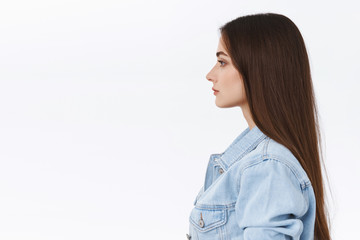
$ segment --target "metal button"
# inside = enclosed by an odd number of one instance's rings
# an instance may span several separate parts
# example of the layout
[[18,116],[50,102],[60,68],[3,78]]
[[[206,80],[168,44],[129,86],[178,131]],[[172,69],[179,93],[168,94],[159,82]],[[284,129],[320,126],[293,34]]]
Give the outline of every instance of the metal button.
[[190,238],[192,237],[188,234],[186,234],[188,240],[192,239]]
[[220,175],[221,174],[225,171],[221,168],[219,170]]
[[199,224],[202,229],[204,227],[204,223],[202,215],[202,213],[200,213],[200,217]]
[[199,222],[200,227],[203,228],[204,227],[204,223],[203,219],[200,219]]

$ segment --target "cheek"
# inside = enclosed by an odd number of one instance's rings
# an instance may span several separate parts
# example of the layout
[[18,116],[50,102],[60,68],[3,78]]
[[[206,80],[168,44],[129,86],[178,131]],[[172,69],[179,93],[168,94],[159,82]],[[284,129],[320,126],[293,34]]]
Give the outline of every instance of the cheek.
[[230,89],[233,93],[239,95],[237,96],[241,96],[245,95],[245,91],[242,79],[241,78],[237,72],[236,73],[232,73],[232,76],[228,79],[230,80],[229,83]]
[[243,98],[245,94],[245,90],[244,90],[243,86],[240,81],[235,81],[237,82],[233,82],[232,86],[229,90],[231,91],[231,95],[236,98],[241,99]]

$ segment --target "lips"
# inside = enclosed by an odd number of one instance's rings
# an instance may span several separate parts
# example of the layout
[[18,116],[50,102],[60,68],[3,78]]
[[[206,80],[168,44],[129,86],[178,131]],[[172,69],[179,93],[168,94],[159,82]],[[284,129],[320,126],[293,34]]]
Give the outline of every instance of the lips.
[[219,91],[213,88],[211,89],[214,91],[219,92]]

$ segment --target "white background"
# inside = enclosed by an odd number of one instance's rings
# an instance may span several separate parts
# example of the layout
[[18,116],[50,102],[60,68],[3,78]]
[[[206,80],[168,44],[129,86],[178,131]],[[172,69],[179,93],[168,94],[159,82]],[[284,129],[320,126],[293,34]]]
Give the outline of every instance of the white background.
[[360,166],[358,150],[360,141],[359,82],[358,72],[360,51],[359,6],[355,1],[184,1],[92,1],[88,0],[24,1],[1,1],[0,12],[0,239],[67,239],[180,239],[185,239],[188,231],[188,219],[195,197],[203,183],[209,154],[222,152],[247,125],[240,108],[221,109],[216,107],[211,83],[204,77],[216,62],[215,54],[218,42],[218,28],[228,21],[245,14],[272,12],[283,14],[293,20],[302,33],[309,52],[314,86],[320,112],[324,142],[324,154],[333,197],[329,197],[333,239],[354,239],[358,234]]

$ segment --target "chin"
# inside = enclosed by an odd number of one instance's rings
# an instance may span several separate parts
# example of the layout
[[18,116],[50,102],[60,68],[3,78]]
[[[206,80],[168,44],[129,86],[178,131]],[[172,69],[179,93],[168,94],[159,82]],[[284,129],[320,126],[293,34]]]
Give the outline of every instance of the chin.
[[229,104],[219,103],[215,102],[216,106],[220,108],[228,108],[235,107],[235,105]]

